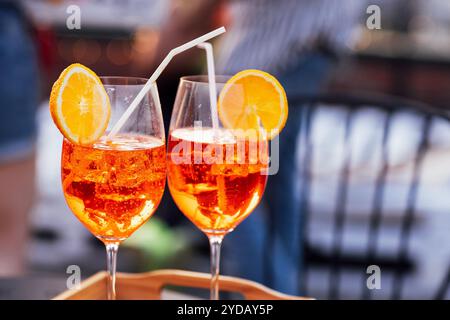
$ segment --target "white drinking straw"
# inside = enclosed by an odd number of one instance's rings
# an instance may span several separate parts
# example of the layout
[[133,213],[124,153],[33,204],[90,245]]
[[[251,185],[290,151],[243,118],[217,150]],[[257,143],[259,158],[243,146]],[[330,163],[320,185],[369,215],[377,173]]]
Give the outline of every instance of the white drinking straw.
[[212,44],[205,42],[198,45],[199,48],[203,48],[206,52],[207,62],[208,78],[209,86],[210,106],[210,110],[212,119],[212,123],[214,132],[219,128],[219,124],[217,106],[217,93],[215,77],[215,71],[213,51]]
[[160,101],[159,94],[156,82],[151,86],[150,90],[152,97],[153,95],[154,102],[159,113],[161,110],[161,106]]
[[171,50],[154,72],[141,90],[137,95],[130,105],[114,126],[108,135],[108,138],[110,138],[116,134],[122,127],[139,104],[142,99],[147,93],[150,89],[153,83],[154,83],[173,57],[180,53],[196,46],[201,43],[209,40],[225,32],[226,31],[224,27],[221,27],[206,34],[188,42],[182,45]]

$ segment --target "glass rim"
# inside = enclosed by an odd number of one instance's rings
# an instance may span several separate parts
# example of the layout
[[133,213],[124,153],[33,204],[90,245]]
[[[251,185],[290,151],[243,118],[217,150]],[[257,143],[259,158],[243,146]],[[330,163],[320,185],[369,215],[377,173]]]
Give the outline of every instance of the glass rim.
[[[180,82],[190,83],[195,84],[207,84],[209,83],[208,79],[208,75],[186,75],[188,76],[184,76],[180,77]],[[215,75],[216,84],[226,84],[226,82],[233,76],[231,75]]]
[[141,86],[146,84],[148,80],[148,78],[141,77],[127,76],[99,76],[100,79],[103,85],[122,86]]

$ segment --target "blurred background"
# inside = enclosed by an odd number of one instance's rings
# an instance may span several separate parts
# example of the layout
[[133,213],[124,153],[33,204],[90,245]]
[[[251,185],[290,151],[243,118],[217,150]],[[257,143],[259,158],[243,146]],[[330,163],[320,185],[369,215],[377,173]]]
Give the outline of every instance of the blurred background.
[[[241,234],[253,225],[264,225],[255,232],[265,235],[258,241],[239,235],[239,227],[224,248],[223,273],[250,278],[286,293],[310,295],[319,298],[450,298],[447,289],[450,272],[450,1],[443,0],[313,1],[224,1],[202,0],[188,1],[150,0],[24,0],[20,1],[0,1],[0,91],[3,98],[0,103],[0,274],[0,298],[25,298],[48,297],[65,289],[68,265],[80,265],[83,279],[105,268],[104,247],[77,220],[65,204],[60,181],[60,157],[62,138],[49,116],[48,99],[52,84],[64,68],[74,62],[82,63],[101,75],[140,76],[148,77],[171,48],[224,24],[229,32],[214,42],[218,72],[229,74],[248,68],[259,68],[275,74],[285,86],[290,104],[290,121],[280,144],[293,155],[280,158],[280,167],[292,173],[269,178],[266,200],[254,214],[262,219],[250,217],[242,226]],[[125,242],[119,251],[118,271],[139,272],[162,268],[175,268],[209,272],[209,253],[206,238],[174,207],[167,189],[164,200],[153,218]],[[158,81],[166,131],[180,76],[206,73],[203,51],[194,49],[174,59]],[[381,289],[366,293],[367,265],[379,265],[382,273]],[[366,12],[369,4],[380,7],[381,28],[371,30],[366,23],[371,14]],[[67,23],[73,11],[66,11],[70,5],[77,5],[81,13],[81,29],[69,29]],[[260,253],[262,262],[248,261],[248,252]],[[44,282],[29,290],[21,279]],[[286,199],[276,194],[288,189],[293,197]],[[286,209],[277,205],[281,201],[296,204]],[[283,260],[289,255],[296,261]]]

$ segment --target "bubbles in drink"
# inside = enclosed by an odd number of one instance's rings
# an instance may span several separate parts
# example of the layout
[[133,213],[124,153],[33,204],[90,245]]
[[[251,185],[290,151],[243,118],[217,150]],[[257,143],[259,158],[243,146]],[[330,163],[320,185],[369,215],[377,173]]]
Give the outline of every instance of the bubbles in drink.
[[125,239],[153,214],[162,197],[165,184],[165,147],[163,142],[155,138],[129,134],[116,136],[113,140],[109,141],[104,138],[92,146],[73,145],[65,139],[63,146],[62,165],[62,176],[64,193],[69,206],[76,215],[95,236],[102,238],[116,238]]
[[[204,232],[226,233],[230,231],[251,213],[259,202],[265,187],[267,178],[262,172],[267,168],[267,164],[257,161],[253,162],[249,161],[250,141],[236,139],[232,132],[224,129],[216,130],[209,128],[198,129],[194,128],[175,129],[169,137],[168,156],[169,185],[172,196],[175,202],[185,215]],[[201,157],[201,163],[195,160],[199,153]],[[260,146],[267,148],[267,141]]]

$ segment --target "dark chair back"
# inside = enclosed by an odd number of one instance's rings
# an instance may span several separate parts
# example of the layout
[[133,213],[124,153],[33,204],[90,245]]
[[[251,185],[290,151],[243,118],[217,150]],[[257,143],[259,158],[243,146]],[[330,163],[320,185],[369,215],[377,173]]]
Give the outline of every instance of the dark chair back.
[[[301,207],[303,238],[303,275],[299,282],[301,294],[330,299],[353,298],[380,298],[400,299],[406,296],[405,279],[417,270],[417,257],[412,255],[412,235],[426,217],[417,209],[418,197],[426,186],[422,183],[425,158],[436,150],[435,141],[446,141],[439,130],[446,126],[450,127],[450,113],[421,103],[385,96],[336,94],[332,95],[309,97],[299,97],[289,100],[290,107],[302,107],[302,121],[299,130],[298,151]],[[384,292],[390,294],[377,296],[377,290],[370,290],[367,285],[368,273],[367,267],[372,265],[380,267]],[[448,275],[442,274],[437,294],[425,298],[444,298],[450,279],[450,268]],[[392,174],[402,177],[401,190],[396,182],[391,179]],[[442,163],[442,167],[450,165],[450,151],[446,163]],[[317,283],[321,284],[321,290],[313,290]],[[347,289],[348,285],[353,287],[351,295]],[[450,147],[450,131],[447,140]],[[441,246],[450,246],[448,241]],[[450,223],[450,211],[447,219]]]

